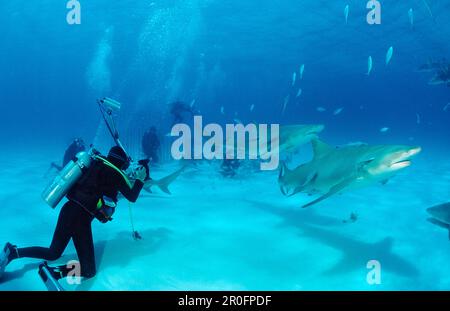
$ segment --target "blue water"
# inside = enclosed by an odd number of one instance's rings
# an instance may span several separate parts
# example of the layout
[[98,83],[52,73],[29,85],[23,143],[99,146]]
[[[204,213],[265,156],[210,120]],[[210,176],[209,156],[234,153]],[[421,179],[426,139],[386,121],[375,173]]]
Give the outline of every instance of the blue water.
[[[450,109],[443,109],[450,101],[450,87],[446,85],[428,85],[433,73],[417,72],[417,68],[430,60],[450,59],[450,2],[442,0],[383,0],[381,25],[369,25],[366,21],[366,1],[348,0],[337,1],[293,0],[229,1],[207,0],[131,1],[81,0],[81,25],[67,25],[66,1],[9,1],[0,2],[1,43],[0,48],[0,134],[3,162],[0,197],[2,203],[0,243],[14,238],[22,244],[48,243],[57,215],[48,211],[38,195],[47,181],[44,176],[50,162],[61,158],[65,148],[75,136],[93,143],[101,120],[95,100],[108,95],[123,103],[118,122],[123,142],[136,157],[140,155],[140,136],[151,125],[155,125],[162,137],[170,131],[169,105],[173,100],[193,101],[206,122],[226,123],[238,119],[245,123],[324,124],[326,128],[320,137],[334,146],[360,141],[372,144],[397,144],[420,145],[423,150],[411,167],[385,188],[375,187],[338,197],[319,212],[340,220],[356,208],[363,216],[361,222],[344,232],[348,239],[380,240],[389,236],[397,242],[396,254],[406,260],[428,254],[429,258],[400,273],[400,279],[390,279],[384,287],[370,287],[354,274],[345,279],[322,277],[334,265],[326,260],[315,266],[315,258],[327,256],[330,234],[338,237],[343,233],[331,226],[323,229],[305,229],[303,216],[278,222],[282,210],[298,210],[299,203],[281,195],[276,184],[276,173],[256,177],[245,174],[234,183],[212,174],[216,180],[211,186],[212,168],[183,177],[175,188],[180,194],[168,203],[163,199],[147,197],[145,202],[183,206],[178,216],[159,206],[150,228],[170,227],[170,243],[151,247],[151,253],[164,252],[186,259],[185,271],[174,271],[177,260],[156,260],[147,266],[148,260],[131,266],[158,275],[151,283],[142,280],[128,284],[117,275],[114,282],[99,281],[94,289],[449,289],[447,264],[449,259],[447,232],[426,222],[426,207],[449,201],[450,164],[449,160]],[[208,260],[186,248],[175,232],[184,232],[181,219],[166,224],[167,218],[185,217],[197,229],[182,235],[186,240],[195,239],[207,228],[214,240],[200,241],[198,247],[213,258],[220,258],[232,248],[234,256],[206,268]],[[18,277],[0,284],[0,289],[42,289],[31,270],[27,282]],[[232,203],[234,216],[244,220],[236,228],[224,221],[217,221]],[[341,250],[355,257],[361,244],[338,240]],[[112,225],[109,230],[98,240],[106,240],[122,231]],[[419,265],[433,260],[442,266],[439,271]],[[27,223],[26,237],[13,225],[22,221]],[[305,271],[288,265],[298,259],[309,274],[303,278]],[[385,64],[386,53],[391,46],[395,49],[390,64]],[[243,230],[243,237],[228,242],[229,235]],[[50,224],[44,233],[33,221]],[[412,28],[407,13],[411,7],[415,14]],[[369,55],[373,57],[373,70],[367,76]],[[344,16],[344,6],[351,7],[347,25]],[[254,253],[260,253],[263,259],[246,261]],[[283,115],[282,108],[286,95],[291,97]],[[255,243],[253,252],[246,250],[245,243]],[[302,80],[298,75],[302,63],[306,66]],[[160,166],[162,172],[169,171],[170,162]],[[250,204],[260,192],[268,195]],[[282,254],[275,258],[270,249],[278,249]],[[29,205],[33,205],[33,218],[27,216]],[[371,238],[367,226],[379,232]],[[202,217],[201,207],[209,210],[207,217]],[[406,266],[399,260],[393,270]],[[292,76],[295,71],[298,77],[292,87]],[[333,115],[338,108],[344,108],[340,114]],[[299,87],[303,94],[296,98]],[[41,238],[28,240],[29,235]],[[258,221],[246,223],[250,218]]]

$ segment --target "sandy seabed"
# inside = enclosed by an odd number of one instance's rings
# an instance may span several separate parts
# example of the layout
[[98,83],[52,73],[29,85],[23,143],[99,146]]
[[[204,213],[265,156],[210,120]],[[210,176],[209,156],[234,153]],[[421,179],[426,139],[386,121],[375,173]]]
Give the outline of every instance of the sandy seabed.
[[[223,178],[219,172],[217,163],[200,163],[194,168],[189,168],[171,186],[171,197],[155,188],[152,194],[145,192],[133,207],[136,228],[144,239],[134,242],[131,235],[127,201],[120,202],[114,221],[105,225],[94,220],[93,228],[98,268],[98,276],[78,286],[61,283],[68,290],[450,290],[450,242],[446,231],[427,222],[426,207],[450,201],[450,162],[431,162],[419,157],[412,166],[395,177],[386,186],[378,185],[341,194],[308,209],[300,209],[311,198],[302,194],[289,198],[282,196],[277,183],[277,172],[258,172],[241,169],[235,178]],[[27,155],[3,152],[1,161],[5,164],[0,177],[0,243],[9,241],[20,246],[49,246],[60,207],[52,211],[39,196],[48,182],[48,150],[33,155],[33,163]],[[9,265],[0,286],[0,290],[46,290],[36,271],[40,261],[23,259]],[[381,285],[367,284],[367,263],[376,259],[381,265]],[[157,179],[175,170],[179,164],[173,163],[153,169],[153,177]],[[58,263],[64,263],[77,258],[72,242]],[[354,211],[360,216],[355,223],[343,223]]]

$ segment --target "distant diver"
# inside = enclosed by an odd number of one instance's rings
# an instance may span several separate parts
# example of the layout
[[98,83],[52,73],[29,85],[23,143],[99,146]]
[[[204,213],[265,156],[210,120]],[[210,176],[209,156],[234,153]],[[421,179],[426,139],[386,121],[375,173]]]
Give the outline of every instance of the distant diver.
[[193,116],[199,111],[195,110],[193,106],[186,103],[187,102],[179,101],[174,101],[170,106],[170,113],[172,114],[173,118],[173,124],[182,123],[184,119],[184,115],[189,114],[187,115]]
[[145,132],[142,138],[142,149],[147,158],[153,163],[157,163],[159,162],[159,158],[158,154],[160,147],[161,144],[159,139],[158,136],[156,128],[153,126],[146,132]]
[[85,151],[86,149],[84,141],[80,138],[76,138],[68,147],[65,152],[62,164],[62,166],[54,162],[51,163],[51,168],[55,168],[56,170],[60,171],[72,160],[76,157],[76,154],[82,151]]
[[[123,148],[116,146],[111,148],[107,157],[103,157],[96,153],[87,169],[69,190],[66,196],[68,200],[61,209],[52,241],[49,248],[41,247],[32,247],[20,248],[8,242],[0,254],[0,279],[6,267],[10,262],[19,258],[31,258],[42,259],[46,261],[55,261],[61,257],[71,239],[72,239],[77,253],[80,265],[80,277],[87,279],[94,277],[97,273],[91,224],[94,218],[104,223],[111,221],[118,199],[119,192],[130,202],[136,201],[149,175],[148,167],[140,166],[136,167],[133,176],[136,179],[133,186],[124,171],[130,166],[130,160]],[[74,273],[66,265],[55,267],[49,267],[46,262],[39,266],[39,274],[49,289],[56,290],[63,290],[57,281]],[[77,163],[73,163],[73,167],[77,167]]]
[[237,159],[224,159],[221,166],[221,174],[225,177],[235,177],[240,166],[240,161]]

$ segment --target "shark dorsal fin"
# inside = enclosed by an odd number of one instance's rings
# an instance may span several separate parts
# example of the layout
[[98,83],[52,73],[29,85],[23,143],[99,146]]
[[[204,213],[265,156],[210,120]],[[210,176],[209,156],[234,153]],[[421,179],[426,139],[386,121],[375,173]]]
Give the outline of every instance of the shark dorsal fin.
[[314,156],[314,157],[318,157],[319,155],[327,153],[333,150],[334,148],[331,146],[320,140],[317,139],[312,141],[312,145]]

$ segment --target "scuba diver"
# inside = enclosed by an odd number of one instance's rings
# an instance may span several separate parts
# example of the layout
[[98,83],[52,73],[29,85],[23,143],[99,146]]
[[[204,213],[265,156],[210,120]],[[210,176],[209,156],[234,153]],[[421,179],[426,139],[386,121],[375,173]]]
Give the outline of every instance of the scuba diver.
[[55,168],[56,170],[61,171],[71,160],[75,158],[76,154],[82,151],[85,151],[86,149],[84,141],[80,138],[76,138],[66,150],[64,156],[63,161],[61,166],[54,162],[51,163],[51,168]]
[[[144,185],[144,181],[149,177],[148,167],[140,165],[134,172],[135,183],[131,184],[124,172],[130,164],[130,160],[123,148],[117,146],[110,148],[109,155],[105,158],[96,153],[91,157],[92,161],[81,176],[69,190],[66,195],[68,200],[61,209],[52,241],[49,248],[41,247],[32,247],[20,248],[7,242],[0,256],[0,279],[6,267],[11,261],[21,258],[31,258],[42,259],[46,261],[54,261],[61,257],[71,238],[75,246],[81,269],[81,277],[88,279],[96,276],[96,266],[91,225],[94,217],[104,224],[111,220],[118,200],[119,191],[130,203],[136,201]],[[48,288],[54,290],[59,286],[58,280],[67,276],[71,271],[70,267],[65,266],[51,267],[45,262],[39,266],[39,273]],[[77,156],[79,162],[82,153]]]
[[225,158],[222,163],[221,168],[221,174],[225,177],[233,177],[236,175],[237,171],[240,166],[240,161],[237,159],[227,159]]
[[160,141],[158,137],[156,128],[153,126],[146,132],[145,132],[142,138],[142,147],[143,151],[147,158],[151,160],[152,163],[157,163],[159,160],[158,152],[160,147]]
[[183,122],[183,115],[185,114],[189,114],[193,116],[199,111],[197,111],[190,105],[182,101],[175,101],[177,102],[173,102],[170,106],[170,112],[173,116],[174,120],[173,119],[173,124],[175,124]]

